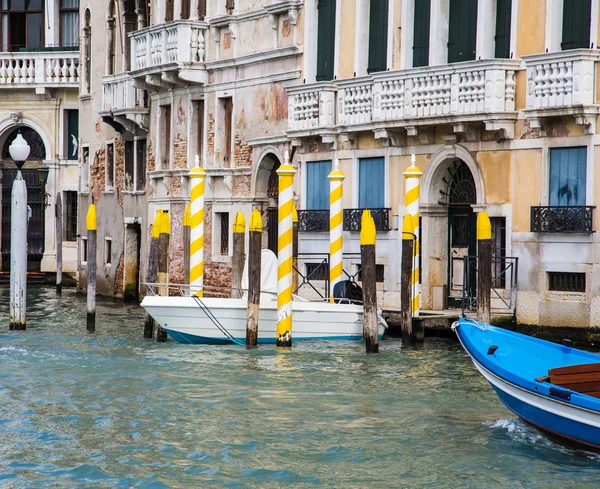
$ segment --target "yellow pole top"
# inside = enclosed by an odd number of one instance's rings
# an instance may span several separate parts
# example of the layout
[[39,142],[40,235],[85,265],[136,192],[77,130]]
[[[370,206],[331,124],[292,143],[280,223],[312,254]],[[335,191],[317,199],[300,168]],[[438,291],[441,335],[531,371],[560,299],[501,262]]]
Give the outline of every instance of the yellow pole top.
[[190,169],[189,174],[189,178],[205,178],[206,174],[205,170],[201,167],[199,165],[199,159],[197,155],[196,157],[196,166]]
[[282,176],[293,176],[296,172],[295,168],[294,168],[291,164],[287,163],[282,165],[276,170],[277,175],[281,177]]
[[334,167],[328,176],[328,179],[331,181],[340,180],[344,180],[345,179],[345,175],[343,173],[339,168],[339,160],[336,158],[335,162]]
[[89,207],[86,218],[86,226],[88,231],[96,231],[97,229],[97,225],[96,208],[95,204],[91,203]]
[[252,211],[249,230],[255,232],[262,232],[262,221],[261,212],[256,209]]
[[160,234],[170,234],[171,229],[169,212],[167,211],[163,211],[162,216],[162,218],[160,230]]
[[404,173],[405,178],[419,178],[421,177],[423,173],[416,165],[416,158],[415,154],[412,154],[411,159],[411,166],[406,169]]
[[152,226],[152,238],[159,238],[160,230],[162,223],[162,217],[163,211],[162,209],[158,209],[156,213],[154,222]]
[[374,221],[369,210],[368,209],[363,211],[361,222],[360,245],[375,245],[376,239],[376,230]]
[[244,234],[246,225],[245,216],[243,212],[237,212],[235,216],[234,224],[233,229],[233,233],[235,233]]
[[477,218],[477,240],[491,240],[492,236],[491,223],[487,212],[479,212]]
[[402,239],[405,240],[413,240],[414,238],[414,229],[411,216],[407,213],[405,213],[403,222],[402,233]]
[[185,208],[183,219],[183,226],[188,227],[191,225],[190,220],[190,204],[187,204]]
[[298,214],[296,206],[294,204],[293,208],[292,219],[293,223],[298,223]]

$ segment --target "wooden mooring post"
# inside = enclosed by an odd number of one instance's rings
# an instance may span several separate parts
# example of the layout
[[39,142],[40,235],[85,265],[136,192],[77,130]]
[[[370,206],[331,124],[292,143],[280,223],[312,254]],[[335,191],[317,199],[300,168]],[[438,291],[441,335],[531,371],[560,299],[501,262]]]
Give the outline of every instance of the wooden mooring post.
[[253,210],[251,217],[249,231],[248,273],[248,302],[246,332],[246,346],[257,346],[260,299],[261,291],[261,272],[262,240],[262,218],[259,210]]
[[[169,251],[170,233],[170,219],[168,211],[163,210],[159,227],[158,250],[158,283],[161,284],[159,291],[160,295],[165,296],[169,296],[168,277]],[[155,342],[165,342],[167,339],[167,335],[163,328],[158,324],[156,324]]]
[[237,212],[235,216],[233,231],[233,244],[232,267],[232,298],[239,298],[243,296],[241,288],[242,278],[245,262],[245,233],[246,223],[244,214],[241,212]]
[[62,249],[63,227],[62,218],[63,214],[61,193],[58,191],[55,208],[55,216],[56,224],[55,222],[56,244],[56,291],[57,295],[61,295],[62,291],[62,270],[63,266],[62,259]]
[[[147,283],[152,284],[157,284],[158,262],[158,242],[160,231],[159,227],[162,217],[162,209],[159,209],[156,214],[151,230],[151,238],[149,244],[149,248],[147,274]],[[144,333],[144,338],[153,338],[154,334],[155,322],[149,314],[146,314]]]
[[376,230],[374,221],[369,210],[364,210],[362,215],[361,224],[360,240],[361,250],[361,274],[363,293],[363,304],[364,308],[363,319],[363,334],[367,353],[378,353],[379,349],[377,305],[376,276],[376,251],[375,247],[376,239]]
[[96,272],[97,250],[97,228],[96,205],[93,203],[90,204],[86,218],[87,238],[87,329],[90,331],[95,331],[96,303]]
[[412,219],[410,215],[406,213],[404,217],[402,232],[401,280],[401,292],[400,296],[401,308],[401,324],[402,338],[403,342],[413,342],[412,299],[413,250],[415,239],[412,223]]
[[491,316],[491,297],[492,275],[492,248],[491,223],[487,212],[480,212],[477,217],[477,242],[478,246],[477,257],[477,316],[479,321],[489,325]]

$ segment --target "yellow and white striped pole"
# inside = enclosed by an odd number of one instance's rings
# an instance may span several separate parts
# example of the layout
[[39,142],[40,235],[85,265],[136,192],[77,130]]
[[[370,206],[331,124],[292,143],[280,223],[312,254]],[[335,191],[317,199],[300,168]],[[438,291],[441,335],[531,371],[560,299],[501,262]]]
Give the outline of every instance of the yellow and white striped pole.
[[342,280],[343,266],[343,182],[345,178],[344,174],[339,169],[339,162],[336,157],[334,168],[328,176],[330,183],[330,302],[334,302],[334,286]]
[[292,271],[293,239],[293,184],[296,171],[289,161],[289,155],[286,150],[284,164],[280,166],[277,172],[279,179],[278,223],[278,321],[276,335],[276,345],[280,347],[291,347],[292,343]]
[[191,187],[190,194],[190,282],[190,292],[199,297],[202,297],[203,293],[204,259],[204,232],[205,210],[204,198],[206,173],[199,165],[199,156],[196,154],[195,163],[195,167],[191,169],[189,174]]
[[411,296],[413,316],[415,317],[419,316],[420,302],[419,265],[419,248],[420,238],[419,215],[419,205],[420,179],[422,175],[422,171],[416,166],[416,158],[414,154],[411,157],[411,166],[403,173],[406,179],[405,202],[405,212],[411,217],[415,238],[413,251],[414,257],[414,262],[412,276]]

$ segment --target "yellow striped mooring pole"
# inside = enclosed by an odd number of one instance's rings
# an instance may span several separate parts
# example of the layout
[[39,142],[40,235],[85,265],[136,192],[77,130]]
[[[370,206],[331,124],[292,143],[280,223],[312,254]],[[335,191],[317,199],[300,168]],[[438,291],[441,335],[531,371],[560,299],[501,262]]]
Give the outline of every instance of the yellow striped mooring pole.
[[412,306],[413,317],[419,316],[420,302],[419,265],[419,251],[420,237],[419,214],[420,179],[422,175],[422,171],[416,166],[416,158],[414,154],[411,157],[411,165],[404,173],[406,180],[405,205],[405,212],[412,218],[413,232],[415,236],[413,252],[414,256],[414,262],[412,276],[412,284],[411,288]]
[[284,164],[280,166],[277,172],[279,179],[278,222],[278,318],[276,337],[276,345],[280,347],[291,347],[292,343],[292,281],[293,213],[294,204],[293,199],[293,184],[296,171],[290,163],[288,151],[286,151]]
[[343,182],[345,178],[344,174],[339,169],[339,162],[336,158],[334,168],[328,176],[330,183],[330,302],[334,302],[334,286],[342,280],[343,266]]
[[191,226],[190,233],[190,293],[202,298],[203,292],[204,260],[204,231],[205,209],[204,201],[205,181],[206,174],[203,168],[199,167],[199,156],[196,154],[195,167],[191,169],[189,175],[191,184],[190,199],[190,222]]

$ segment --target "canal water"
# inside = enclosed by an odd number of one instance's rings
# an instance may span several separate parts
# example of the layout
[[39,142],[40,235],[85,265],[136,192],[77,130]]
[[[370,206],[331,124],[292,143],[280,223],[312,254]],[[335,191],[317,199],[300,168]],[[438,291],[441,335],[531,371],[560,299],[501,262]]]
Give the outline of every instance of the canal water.
[[380,355],[365,355],[362,344],[345,342],[296,342],[292,351],[280,352],[269,346],[250,351],[238,346],[190,346],[170,342],[158,345],[142,338],[143,314],[139,308],[99,299],[97,329],[92,335],[85,329],[85,298],[67,289],[59,300],[52,289],[29,289],[28,329],[24,332],[8,332],[8,287],[0,286],[0,487],[21,488],[281,488],[585,488],[599,487],[600,456],[564,447],[514,418],[500,403],[454,340],[428,338],[423,348],[406,348],[396,339],[382,341]]

